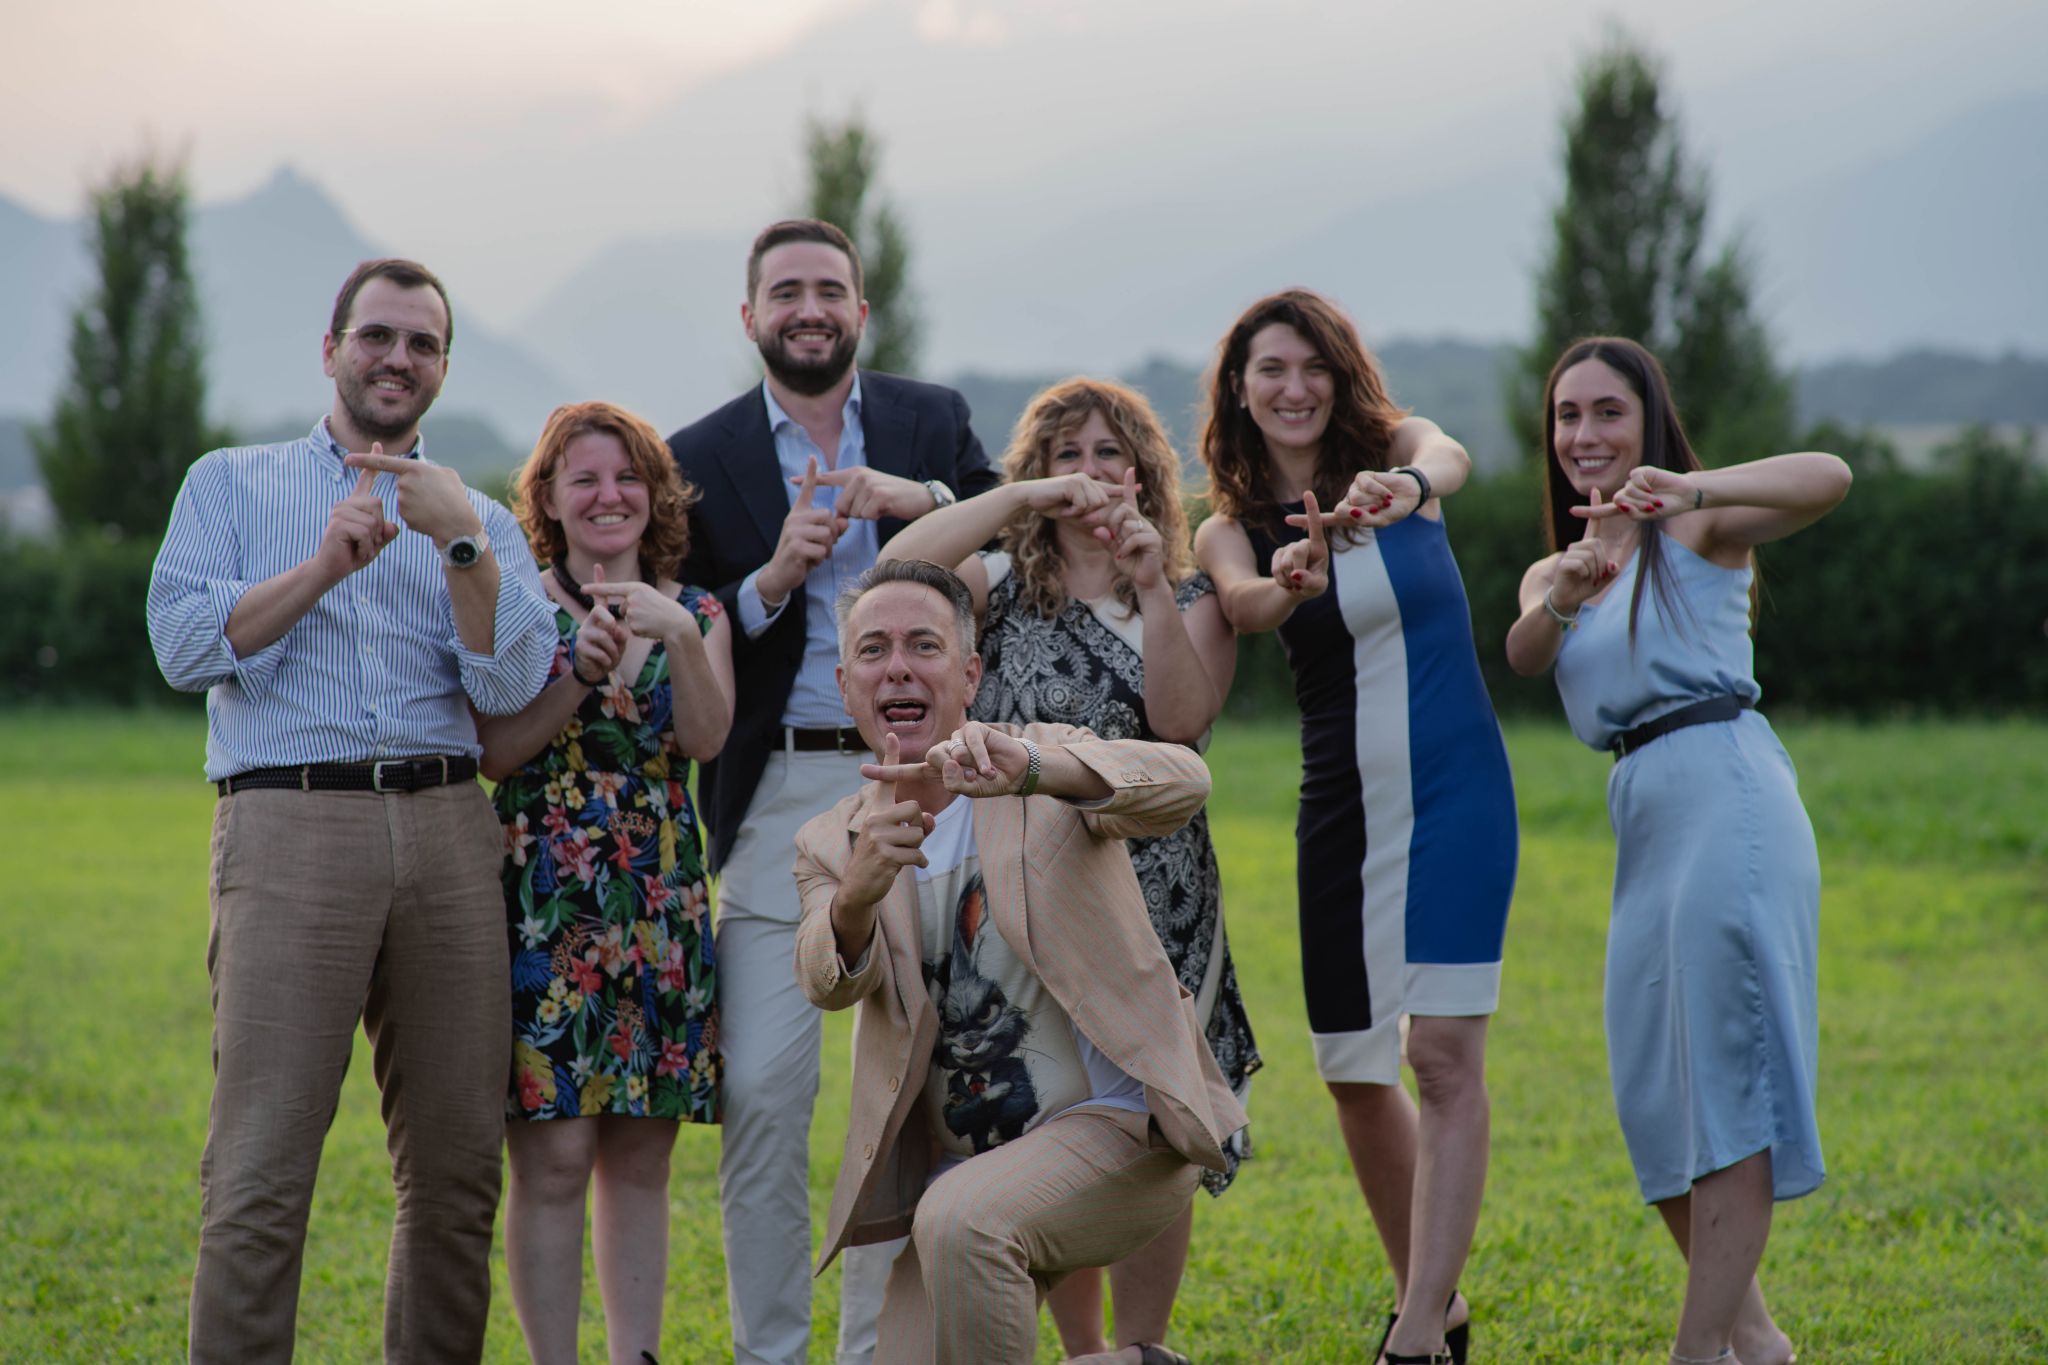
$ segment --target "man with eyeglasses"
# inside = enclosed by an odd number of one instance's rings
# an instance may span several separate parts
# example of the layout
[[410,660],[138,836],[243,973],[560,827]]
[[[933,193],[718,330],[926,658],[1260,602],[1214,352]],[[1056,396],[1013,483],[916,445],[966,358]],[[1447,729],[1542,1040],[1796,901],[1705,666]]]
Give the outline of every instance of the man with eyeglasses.
[[341,287],[321,354],[336,391],[332,411],[296,442],[212,451],[189,468],[152,574],[146,617],[158,665],[173,688],[208,692],[207,776],[220,790],[212,834],[209,945],[216,1080],[201,1171],[203,1218],[188,1329],[192,1362],[284,1362],[292,1357],[304,1236],[323,1140],[333,1118],[359,1017],[372,1044],[398,1200],[384,1300],[387,1360],[474,1361],[482,1354],[511,1031],[499,826],[476,778],[479,749],[471,712],[516,713],[543,688],[557,637],[525,539],[508,512],[423,456],[417,427],[445,380],[453,322],[441,281],[415,262],[387,259],[362,263]]

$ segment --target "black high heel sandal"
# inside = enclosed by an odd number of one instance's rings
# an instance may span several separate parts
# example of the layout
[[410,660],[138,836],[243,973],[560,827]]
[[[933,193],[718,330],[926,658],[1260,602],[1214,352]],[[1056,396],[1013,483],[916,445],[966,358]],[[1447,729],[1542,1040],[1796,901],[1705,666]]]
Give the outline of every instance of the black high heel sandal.
[[[1389,1313],[1378,1346],[1370,1359],[1377,1365],[1382,1362],[1386,1365],[1467,1365],[1470,1334],[1470,1319],[1446,1331],[1446,1350],[1424,1355],[1389,1354],[1385,1348],[1398,1319],[1399,1313]],[[1455,1287],[1446,1304],[1446,1315],[1454,1305],[1458,1291]]]

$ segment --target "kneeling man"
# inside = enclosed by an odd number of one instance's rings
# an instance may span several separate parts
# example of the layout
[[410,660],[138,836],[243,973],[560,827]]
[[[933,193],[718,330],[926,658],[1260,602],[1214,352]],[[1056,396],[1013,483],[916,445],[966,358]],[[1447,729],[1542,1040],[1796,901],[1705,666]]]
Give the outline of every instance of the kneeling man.
[[808,996],[823,1009],[863,1007],[855,1035],[852,1111],[819,1271],[844,1247],[912,1236],[887,1285],[877,1361],[1028,1362],[1034,1358],[1038,1299],[1067,1271],[1117,1262],[1152,1241],[1188,1204],[1202,1167],[1223,1170],[1222,1143],[1247,1121],[1204,1045],[1193,1009],[1154,933],[1123,840],[1171,833],[1201,808],[1211,785],[1203,760],[1182,746],[1095,739],[1087,730],[1058,725],[986,726],[964,719],[980,677],[970,594],[950,571],[922,561],[886,561],[839,600],[840,685],[848,712],[883,762],[862,767],[869,783],[799,831],[795,869],[802,905],[795,970]]

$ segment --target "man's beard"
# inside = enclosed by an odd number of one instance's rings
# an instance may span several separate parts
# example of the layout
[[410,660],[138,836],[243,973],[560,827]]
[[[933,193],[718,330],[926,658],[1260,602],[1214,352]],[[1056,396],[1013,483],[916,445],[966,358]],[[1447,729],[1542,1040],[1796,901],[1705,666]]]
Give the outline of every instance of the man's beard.
[[[417,377],[407,379],[387,371],[377,371],[358,379],[344,377],[338,388],[339,396],[351,423],[360,434],[375,441],[395,440],[412,432],[431,405],[438,392],[437,386],[431,388]],[[395,417],[383,416],[372,404],[372,387],[377,380],[388,377],[412,383],[411,403]]]
[[791,358],[787,345],[779,334],[764,337],[758,344],[764,364],[773,377],[793,392],[809,397],[823,394],[844,378],[854,362],[860,339],[859,334],[838,331],[829,355],[814,361],[801,361]]

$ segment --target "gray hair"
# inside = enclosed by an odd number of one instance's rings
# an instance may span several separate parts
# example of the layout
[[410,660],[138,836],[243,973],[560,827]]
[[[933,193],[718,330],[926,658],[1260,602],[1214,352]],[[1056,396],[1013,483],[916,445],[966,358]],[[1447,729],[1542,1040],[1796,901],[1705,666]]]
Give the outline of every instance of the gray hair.
[[972,652],[976,641],[976,623],[971,593],[959,576],[949,569],[929,561],[913,559],[884,560],[861,575],[840,594],[835,605],[840,648],[843,658],[848,646],[848,629],[855,606],[868,592],[887,583],[908,582],[933,589],[948,601],[954,609],[959,640],[965,652]]

